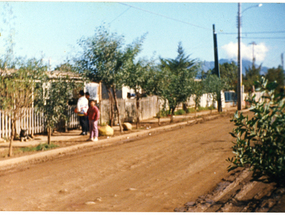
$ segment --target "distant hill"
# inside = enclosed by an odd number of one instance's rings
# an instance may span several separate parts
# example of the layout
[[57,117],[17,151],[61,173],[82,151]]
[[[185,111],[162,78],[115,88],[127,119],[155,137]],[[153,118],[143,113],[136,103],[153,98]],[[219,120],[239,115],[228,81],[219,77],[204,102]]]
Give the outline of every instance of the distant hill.
[[[214,61],[205,61],[203,62],[202,63],[202,70],[206,72],[207,71],[214,68]],[[252,66],[252,62],[248,60],[243,60],[242,63],[242,68],[243,66],[242,71],[244,75],[245,73],[245,68],[248,68]],[[233,61],[229,59],[220,59],[219,62],[219,64],[230,63]],[[268,67],[261,67],[261,74],[266,74],[268,69]],[[256,64],[257,68],[259,65]],[[236,64],[236,61],[235,62]]]

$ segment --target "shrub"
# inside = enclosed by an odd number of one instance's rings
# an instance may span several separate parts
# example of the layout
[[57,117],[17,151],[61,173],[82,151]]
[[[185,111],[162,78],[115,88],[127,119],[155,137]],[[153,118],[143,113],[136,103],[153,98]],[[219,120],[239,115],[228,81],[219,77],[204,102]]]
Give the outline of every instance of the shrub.
[[232,120],[235,124],[236,127],[231,134],[236,139],[232,148],[235,156],[227,159],[231,164],[228,169],[230,171],[238,167],[249,167],[253,172],[253,180],[267,182],[275,182],[279,185],[284,186],[285,182],[285,121],[285,99],[284,94],[275,95],[276,83],[267,84],[267,80],[262,77],[260,82],[257,82],[262,86],[257,90],[261,92],[263,96],[257,101],[255,101],[255,96],[247,100],[251,106],[249,110],[255,114],[251,119],[241,113],[236,112]]
[[195,108],[188,108],[186,112],[187,113],[195,113],[196,112]]
[[58,147],[57,145],[51,144],[40,144],[35,147],[24,147],[20,149],[20,150],[24,152],[37,151],[43,151],[54,148]]
[[175,115],[184,115],[186,112],[182,109],[177,110],[174,114]]
[[199,107],[198,110],[199,111],[211,110],[215,109],[214,106],[210,106],[208,107]]
[[54,148],[59,147],[57,145],[51,144],[40,144],[36,147],[36,151],[43,151]]
[[160,115],[160,117],[165,117],[170,114],[169,110],[159,110],[161,111],[157,113],[156,115],[157,119]]

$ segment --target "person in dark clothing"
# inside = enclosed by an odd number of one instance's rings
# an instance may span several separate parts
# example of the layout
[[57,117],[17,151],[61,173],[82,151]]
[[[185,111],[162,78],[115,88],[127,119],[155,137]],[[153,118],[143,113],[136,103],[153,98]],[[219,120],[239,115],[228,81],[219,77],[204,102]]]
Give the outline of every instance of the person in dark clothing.
[[[90,95],[88,91],[87,93],[86,91],[85,96],[88,101],[88,108],[90,108]],[[88,132],[89,130],[89,119],[87,116],[87,122]]]
[[88,107],[88,101],[86,97],[84,95],[84,91],[82,90],[81,89],[79,93],[81,97],[78,99],[77,106],[77,113],[79,117],[80,124],[82,128],[82,133],[79,135],[87,135],[88,129],[88,119],[87,115]]

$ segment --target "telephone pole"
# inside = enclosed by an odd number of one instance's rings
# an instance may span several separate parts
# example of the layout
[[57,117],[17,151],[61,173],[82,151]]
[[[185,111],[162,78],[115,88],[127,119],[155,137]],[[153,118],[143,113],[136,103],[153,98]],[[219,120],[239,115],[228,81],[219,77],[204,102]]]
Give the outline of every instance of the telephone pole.
[[252,6],[251,6],[247,8],[242,11],[241,10],[241,3],[238,3],[238,13],[237,18],[238,24],[237,28],[238,26],[238,78],[237,95],[237,110],[241,110],[242,108],[243,93],[242,90],[242,63],[241,46],[241,19],[242,13],[251,8],[257,7],[261,7],[263,5],[261,4],[256,5]]
[[237,93],[237,110],[241,110],[242,108],[242,89],[242,66],[241,49],[241,3],[238,3],[238,37],[238,76]]
[[[213,23],[213,34],[214,46],[214,50],[215,66],[215,72],[218,77],[219,79],[220,77],[219,65],[218,54],[217,37],[217,33],[215,31],[215,26]],[[218,108],[218,112],[222,112],[222,107],[221,96],[221,92],[219,92],[219,94],[217,96]]]

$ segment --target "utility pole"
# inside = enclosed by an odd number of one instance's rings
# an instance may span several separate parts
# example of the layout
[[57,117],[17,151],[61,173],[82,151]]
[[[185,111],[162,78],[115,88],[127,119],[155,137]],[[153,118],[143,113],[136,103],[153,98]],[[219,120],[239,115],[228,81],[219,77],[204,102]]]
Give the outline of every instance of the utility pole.
[[[213,34],[214,46],[214,50],[215,66],[215,71],[216,75],[220,78],[219,64],[218,55],[217,37],[217,33],[215,31],[215,26],[213,23]],[[218,104],[218,112],[222,112],[222,107],[221,96],[221,92],[219,92],[217,100]]]
[[237,93],[237,110],[241,110],[242,108],[242,104],[241,106],[242,100],[242,67],[241,50],[241,3],[238,3],[238,37],[238,76]]
[[242,65],[241,48],[241,17],[242,13],[251,8],[257,7],[261,7],[263,5],[261,4],[256,5],[252,6],[251,6],[247,8],[242,11],[241,10],[241,3],[238,3],[238,13],[237,18],[238,24],[237,28],[238,26],[238,78],[237,95],[237,110],[241,110],[242,108],[242,102],[243,98],[242,91]]

